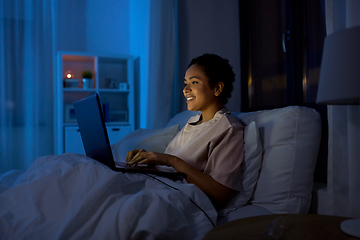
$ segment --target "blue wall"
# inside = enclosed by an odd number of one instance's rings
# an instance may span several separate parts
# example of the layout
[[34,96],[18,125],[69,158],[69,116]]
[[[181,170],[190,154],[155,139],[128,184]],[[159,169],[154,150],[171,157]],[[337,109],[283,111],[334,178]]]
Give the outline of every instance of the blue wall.
[[87,0],[87,23],[86,27],[87,47],[87,51],[91,52],[107,54],[130,54],[130,27],[129,0],[106,0],[108,1],[100,0]]

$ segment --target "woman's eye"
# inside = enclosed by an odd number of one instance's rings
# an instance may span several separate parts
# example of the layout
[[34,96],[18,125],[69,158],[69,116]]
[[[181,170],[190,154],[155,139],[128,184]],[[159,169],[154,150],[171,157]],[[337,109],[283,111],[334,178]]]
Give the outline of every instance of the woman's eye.
[[[198,81],[193,81],[189,83],[190,84],[194,85],[198,84]],[[184,81],[184,87],[185,87],[189,84],[187,83],[185,83]]]

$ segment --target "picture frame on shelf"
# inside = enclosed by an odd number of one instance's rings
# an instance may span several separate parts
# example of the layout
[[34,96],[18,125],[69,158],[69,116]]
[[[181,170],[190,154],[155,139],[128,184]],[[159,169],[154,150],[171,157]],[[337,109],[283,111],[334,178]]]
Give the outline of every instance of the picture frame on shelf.
[[77,118],[76,120],[75,112],[74,108],[72,104],[68,104],[64,105],[64,122],[67,123],[77,123]]

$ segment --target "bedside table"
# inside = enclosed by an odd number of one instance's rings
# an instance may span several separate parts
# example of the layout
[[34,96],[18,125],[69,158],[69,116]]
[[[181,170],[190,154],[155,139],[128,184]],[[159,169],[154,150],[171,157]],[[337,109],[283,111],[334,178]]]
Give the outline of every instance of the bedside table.
[[[219,226],[212,230],[205,236],[204,240],[227,239],[273,239],[299,239],[303,240],[314,239],[318,240],[325,239],[323,240],[334,239],[338,240],[341,239],[357,239],[359,238],[354,238],[342,232],[340,228],[340,223],[348,218],[343,217],[309,214],[276,214],[272,215],[267,215],[245,218],[229,222]],[[279,233],[277,238],[267,235],[266,232],[269,232],[270,225],[275,225],[279,226],[279,223],[284,228],[278,227]]]

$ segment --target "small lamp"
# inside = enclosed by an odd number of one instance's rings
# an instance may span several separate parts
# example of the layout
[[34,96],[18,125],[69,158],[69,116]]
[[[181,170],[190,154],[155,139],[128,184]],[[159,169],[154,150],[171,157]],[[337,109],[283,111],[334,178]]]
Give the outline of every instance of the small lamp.
[[66,78],[69,79],[73,78],[73,75],[70,70],[66,73]]
[[[351,106],[354,105],[359,105],[360,101],[360,27],[354,27],[338,31],[330,35],[325,39],[317,97],[316,104],[339,105],[348,105],[347,109],[348,115],[348,146],[349,168],[349,176],[344,176],[349,178],[349,214],[352,218],[360,216],[360,146],[358,145],[360,142],[360,106]],[[360,219],[351,219],[342,222],[340,227],[343,232],[356,237],[360,237]]]

